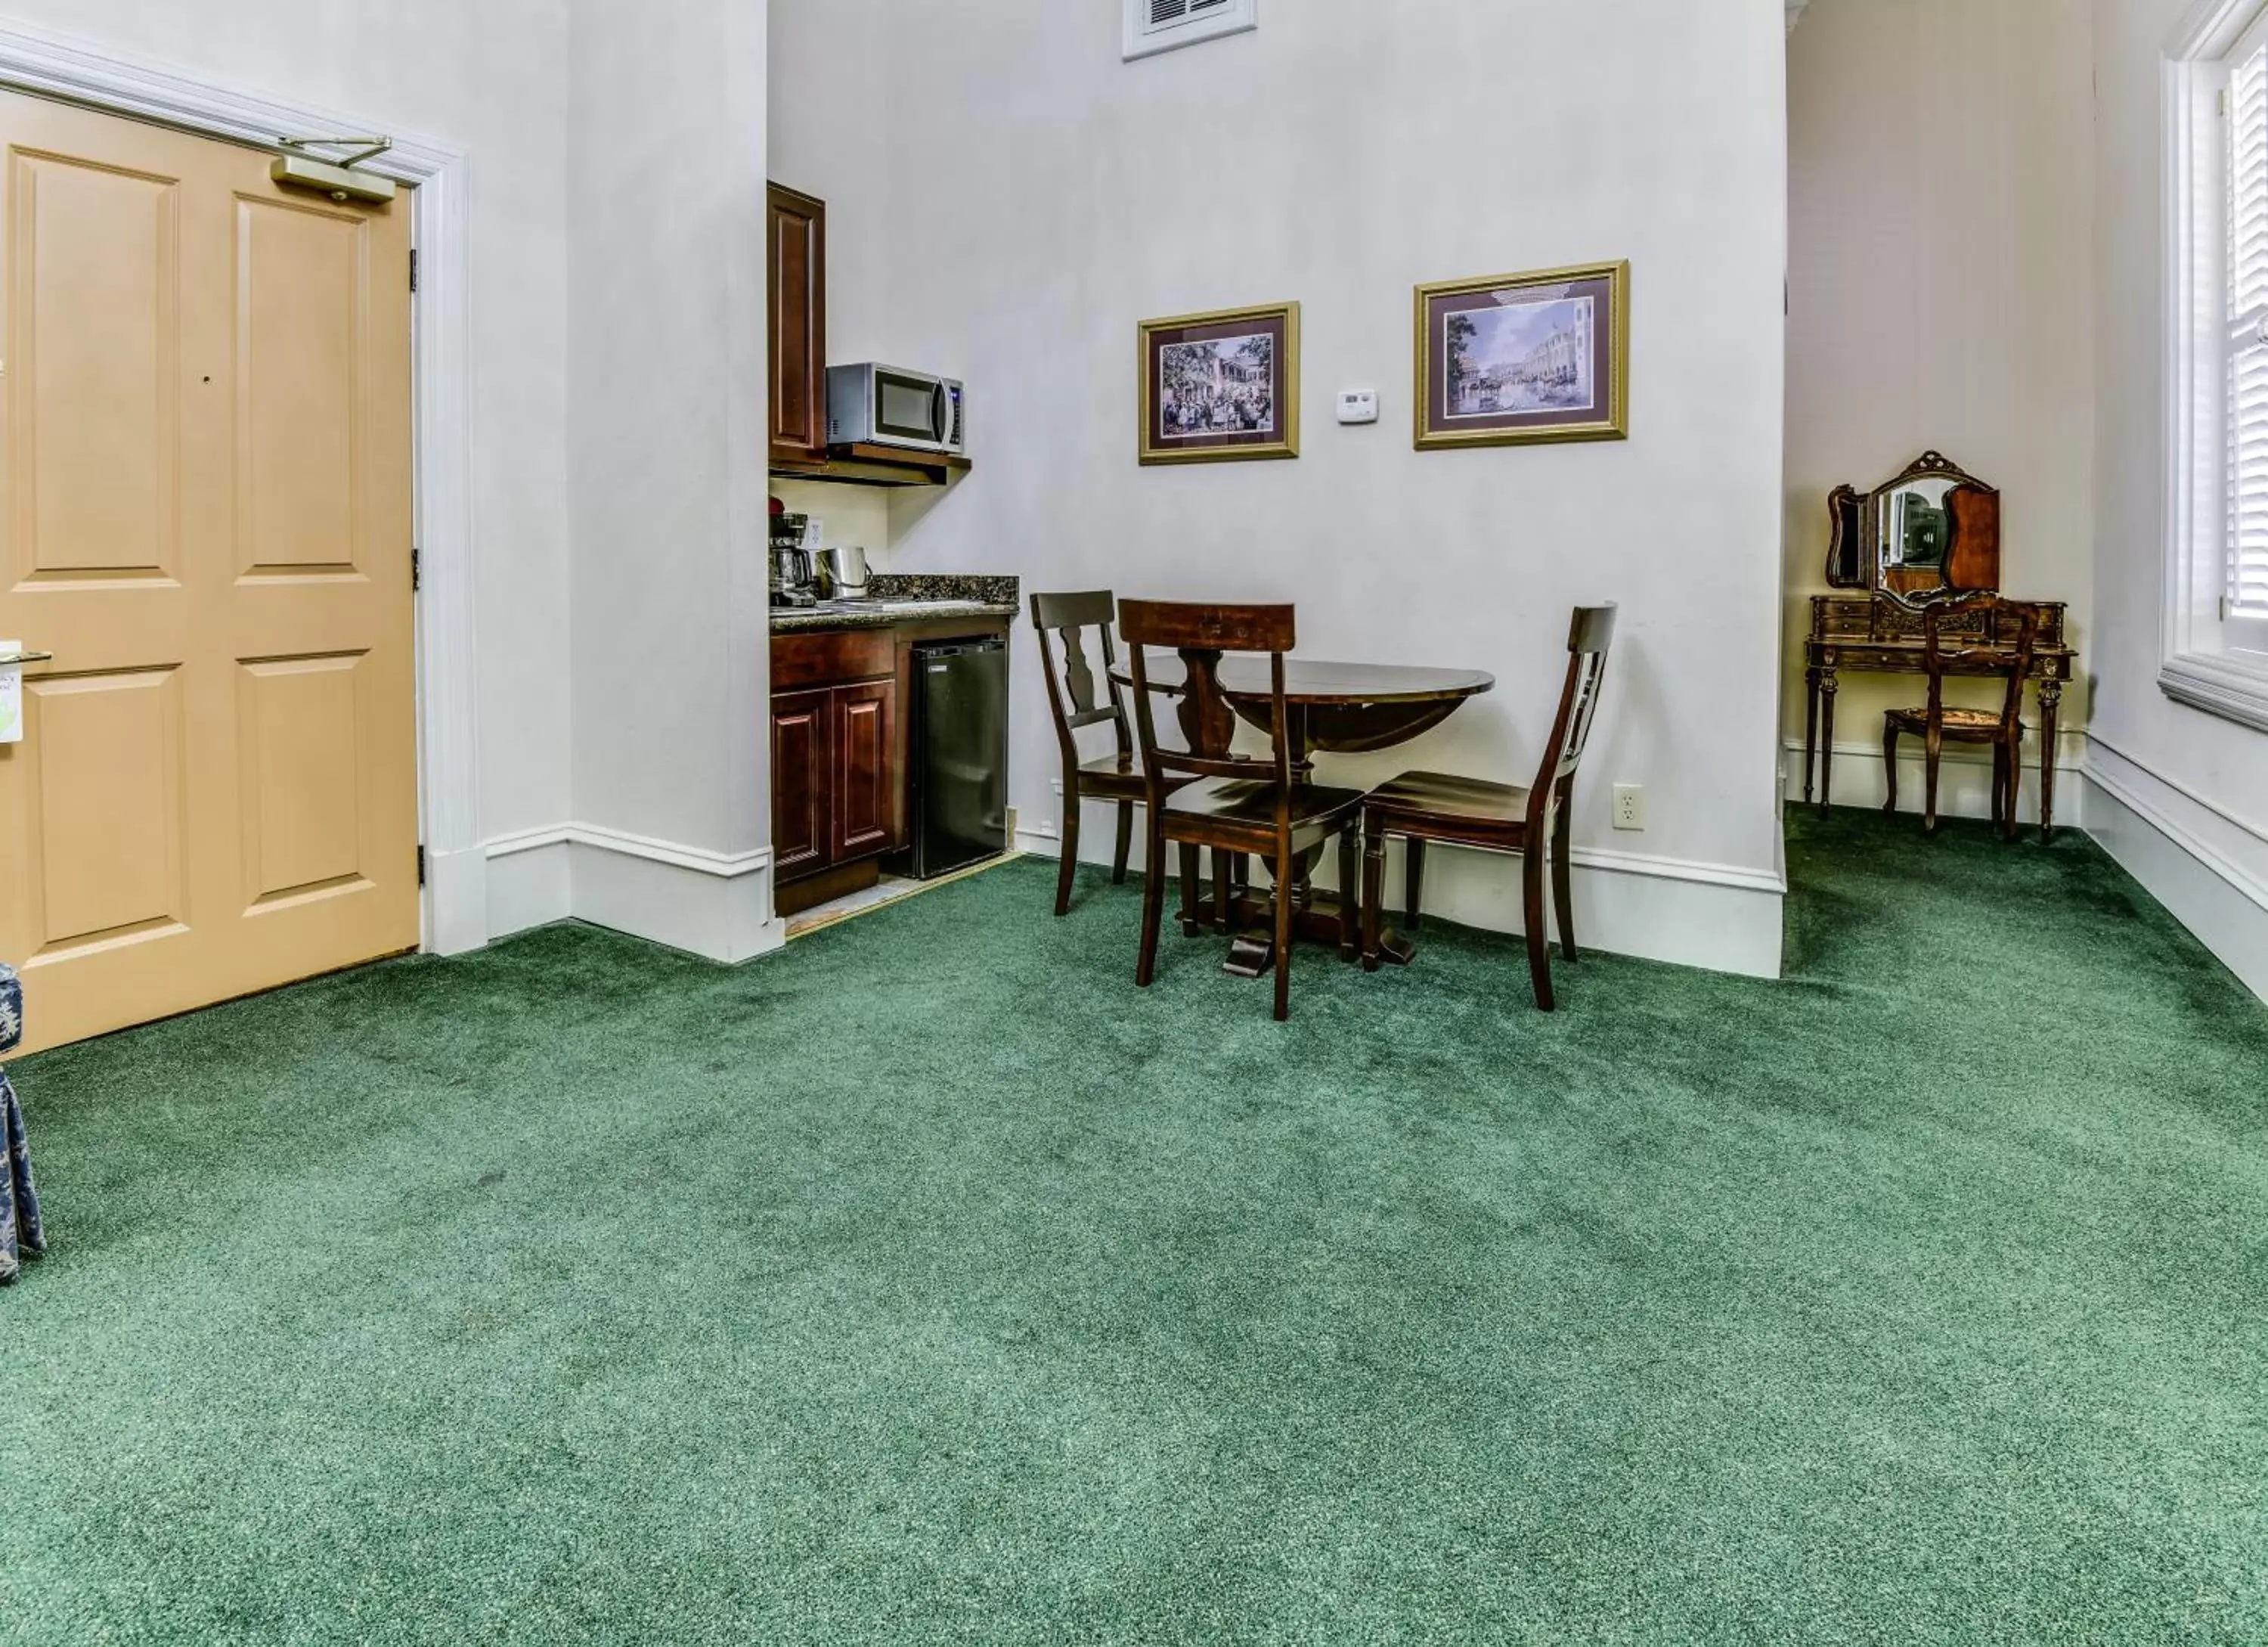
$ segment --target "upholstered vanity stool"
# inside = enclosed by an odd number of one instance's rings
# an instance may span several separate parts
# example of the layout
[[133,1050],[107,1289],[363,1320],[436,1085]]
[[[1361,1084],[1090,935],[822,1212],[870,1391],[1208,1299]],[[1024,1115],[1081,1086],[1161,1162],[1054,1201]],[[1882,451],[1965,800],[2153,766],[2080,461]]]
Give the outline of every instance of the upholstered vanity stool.
[[[4,1069],[0,1069],[0,1286],[14,1281],[18,1274],[21,1252],[38,1256],[46,1251],[38,1203],[32,1178],[28,1148],[20,1105]],[[0,963],[0,1053],[18,1046],[22,1036],[22,992],[16,973]]]

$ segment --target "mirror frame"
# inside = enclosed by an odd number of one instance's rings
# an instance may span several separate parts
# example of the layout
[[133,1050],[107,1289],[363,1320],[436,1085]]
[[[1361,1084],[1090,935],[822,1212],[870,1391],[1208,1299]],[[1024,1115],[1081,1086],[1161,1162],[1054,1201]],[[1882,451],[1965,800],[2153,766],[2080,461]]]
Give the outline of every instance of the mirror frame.
[[1892,478],[1865,495],[1847,485],[1837,487],[1829,499],[1832,530],[1825,577],[1830,587],[1891,594],[1881,587],[1881,509],[1885,497],[1918,480],[1948,480],[1955,489],[1972,491],[1990,501],[1984,516],[1989,524],[1990,540],[1979,550],[1991,568],[1989,580],[1970,587],[1955,580],[1954,566],[1962,550],[1956,520],[1955,542],[1948,545],[1946,592],[1996,591],[1999,587],[1999,490],[1971,475],[1935,449],[1930,449]]

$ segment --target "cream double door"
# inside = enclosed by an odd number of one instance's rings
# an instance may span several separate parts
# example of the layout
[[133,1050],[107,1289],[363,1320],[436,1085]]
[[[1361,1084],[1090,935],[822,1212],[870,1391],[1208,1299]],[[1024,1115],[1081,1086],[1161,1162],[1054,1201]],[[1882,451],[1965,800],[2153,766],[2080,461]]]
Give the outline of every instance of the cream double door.
[[23,973],[29,1046],[53,1045],[414,947],[418,942],[412,599],[408,206],[366,210],[275,186],[264,154],[17,94],[0,92],[0,222],[7,237],[0,258],[0,637],[55,657],[25,670],[23,741],[0,747],[0,955]]

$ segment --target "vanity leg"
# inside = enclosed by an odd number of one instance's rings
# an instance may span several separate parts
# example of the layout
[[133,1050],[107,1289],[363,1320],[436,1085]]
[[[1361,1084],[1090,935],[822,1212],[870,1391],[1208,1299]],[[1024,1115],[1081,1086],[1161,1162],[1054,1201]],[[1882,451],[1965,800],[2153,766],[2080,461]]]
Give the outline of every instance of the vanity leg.
[[1806,669],[1806,719],[1802,800],[1805,806],[1812,804],[1815,793],[1815,776],[1820,701],[1820,676],[1815,667]]
[[1831,803],[1832,771],[1835,756],[1835,722],[1838,682],[1835,670],[1822,670],[1820,678],[1821,710],[1821,733],[1819,809],[1822,817],[1827,816]]
[[2041,771],[2040,789],[2041,837],[2043,845],[2051,841],[2058,759],[2059,707],[2063,682],[2051,678],[2040,681],[2038,691],[2040,708]]

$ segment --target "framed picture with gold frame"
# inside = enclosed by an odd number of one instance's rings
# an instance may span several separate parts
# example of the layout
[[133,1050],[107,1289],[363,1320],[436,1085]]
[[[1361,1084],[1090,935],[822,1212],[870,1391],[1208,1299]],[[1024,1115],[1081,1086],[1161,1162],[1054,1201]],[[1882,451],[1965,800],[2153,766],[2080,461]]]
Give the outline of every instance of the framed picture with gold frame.
[[1138,328],[1140,387],[1139,460],[1144,464],[1296,458],[1300,434],[1300,305],[1296,302],[1143,321]]
[[1629,425],[1630,263],[1624,262],[1425,284],[1416,289],[1415,445],[1420,450],[1472,446],[1627,439]]

